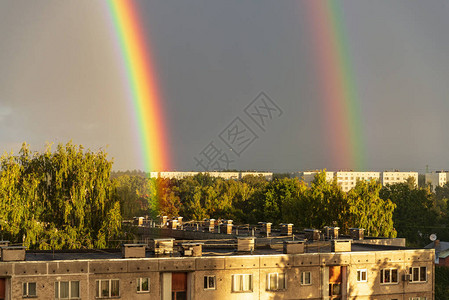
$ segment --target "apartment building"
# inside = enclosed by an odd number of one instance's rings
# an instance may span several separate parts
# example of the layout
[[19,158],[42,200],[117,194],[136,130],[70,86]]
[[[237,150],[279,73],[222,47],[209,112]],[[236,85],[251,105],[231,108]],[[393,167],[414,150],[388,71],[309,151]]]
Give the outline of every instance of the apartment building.
[[389,171],[383,171],[381,175],[381,182],[383,186],[406,182],[408,178],[413,178],[415,183],[415,187],[419,186],[418,185],[418,172],[409,172]]
[[[418,172],[401,172],[397,171],[389,172],[364,172],[344,171],[330,172],[326,171],[326,181],[331,182],[336,178],[337,183],[342,189],[343,191],[347,192],[356,186],[357,181],[362,180],[368,181],[373,180],[379,181],[383,186],[400,183],[403,183],[407,181],[407,179],[411,177],[415,179],[415,184],[417,187],[418,181]],[[304,172],[296,172],[292,174],[292,177],[297,177],[303,179],[305,183],[309,185],[314,179],[316,174],[322,171],[306,171]]]
[[194,176],[200,173],[201,172],[151,172],[156,174],[151,174],[151,177],[159,178],[172,179],[182,179],[190,176]]
[[249,175],[256,176],[261,176],[268,180],[272,180],[273,174],[272,172],[221,172],[217,171],[207,172],[179,172],[176,171],[172,172],[150,172],[150,177],[153,178],[179,179],[182,179],[190,176],[194,176],[200,173],[207,174],[212,177],[221,178],[229,180],[232,179],[237,180]]
[[434,191],[437,186],[443,187],[448,181],[448,172],[444,171],[436,171],[438,172],[426,173],[425,176],[425,180],[426,184],[428,184],[432,185]]
[[335,172],[335,176],[337,179],[337,184],[341,187],[343,191],[347,192],[356,186],[357,181],[366,180],[364,181],[369,181],[373,180],[378,181],[380,180],[380,173],[378,172],[368,172],[338,171],[339,172]]
[[266,180],[271,181],[273,178],[273,173],[271,172],[240,172],[240,179],[241,179],[245,176],[253,176],[257,177],[261,176],[265,178]]
[[166,300],[203,299],[370,299],[432,300],[434,293],[434,249],[409,249],[398,246],[385,246],[375,245],[380,241],[342,239],[332,240],[284,240],[281,244],[252,237],[238,238],[235,249],[232,244],[210,245],[193,242],[177,242],[172,239],[155,239],[150,252],[144,244],[124,245],[121,252],[112,250],[68,251],[26,251],[21,247],[3,247],[0,265],[0,298],[9,300],[26,298],[45,299],[158,299]]
[[[316,175],[322,171],[316,170],[314,171],[310,171],[298,172],[292,173],[292,177],[296,177],[302,180],[307,184],[310,185],[313,180],[314,180]],[[326,179],[328,182],[332,182],[334,178],[334,172],[330,172],[326,171]]]

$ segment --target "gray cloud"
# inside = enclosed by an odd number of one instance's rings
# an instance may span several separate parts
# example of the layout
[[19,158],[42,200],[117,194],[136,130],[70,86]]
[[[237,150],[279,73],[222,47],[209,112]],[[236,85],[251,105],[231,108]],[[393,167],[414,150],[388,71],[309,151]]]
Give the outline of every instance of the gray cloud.
[[[194,157],[229,124],[260,91],[266,91],[286,113],[264,132],[256,131],[260,137],[237,159],[233,167],[241,169],[264,169],[283,171],[313,168],[341,168],[331,158],[333,152],[341,150],[329,148],[329,133],[325,126],[324,102],[321,98],[323,82],[317,76],[316,50],[311,46],[310,23],[303,1],[206,1],[202,0],[172,1],[137,1],[154,59],[164,105],[174,170],[195,169]],[[63,142],[71,140],[93,150],[107,145],[117,169],[137,169],[142,167],[138,155],[137,129],[120,61],[105,6],[91,1],[67,1],[45,0],[37,2],[22,0],[7,0],[0,3],[0,151],[27,140],[35,148],[43,147],[46,141]],[[449,138],[445,133],[448,112],[449,76],[449,35],[445,34],[449,26],[449,6],[446,0],[417,1],[401,0],[392,2],[341,0],[347,40],[361,110],[360,117],[366,149],[366,165],[368,169],[379,170],[390,168],[423,170],[427,164],[436,169],[449,168],[446,150],[449,146]]]

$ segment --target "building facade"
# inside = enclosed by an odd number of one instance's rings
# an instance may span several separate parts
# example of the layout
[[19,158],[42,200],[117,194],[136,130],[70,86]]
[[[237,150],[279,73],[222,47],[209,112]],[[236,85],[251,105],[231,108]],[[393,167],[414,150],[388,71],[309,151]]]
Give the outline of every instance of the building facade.
[[335,173],[335,175],[337,179],[337,184],[341,187],[343,191],[347,192],[356,186],[357,181],[362,181],[360,180],[369,181],[373,180],[375,181],[379,181],[380,179],[380,173],[378,172],[355,172],[351,171],[351,172],[340,171]]
[[363,245],[352,245],[352,247],[338,250],[311,253],[283,254],[276,251],[259,250],[255,249],[252,253],[227,250],[206,250],[195,257],[148,257],[155,255],[143,252],[142,258],[125,258],[118,252],[93,251],[89,253],[61,252],[48,252],[26,253],[26,261],[0,261],[0,292],[3,288],[3,299],[21,299],[25,298],[46,299],[156,299],[168,300],[197,299],[336,299],[376,299],[431,300],[434,296],[434,249],[386,249]]
[[414,179],[415,187],[419,186],[418,185],[418,172],[407,172],[389,171],[391,172],[386,171],[381,173],[381,182],[383,186],[406,182],[409,178],[413,178]]
[[425,180],[426,184],[431,184],[434,191],[437,186],[443,187],[448,181],[448,172],[444,171],[438,171],[436,172],[430,173],[426,173],[425,176]]
[[218,171],[204,172],[182,172],[175,171],[173,172],[150,172],[150,177],[153,178],[177,179],[182,179],[188,177],[197,175],[201,173],[206,174],[212,177],[221,178],[229,180],[232,179],[236,180],[241,179],[245,176],[257,176],[255,177],[261,176],[268,180],[272,180],[273,174],[272,172],[222,172]]
[[[356,186],[357,181],[362,180],[369,181],[374,180],[380,182],[383,186],[406,182],[411,176],[415,181],[415,187],[418,183],[418,172],[402,172],[396,171],[388,172],[390,171],[380,172],[364,172],[344,171],[330,172],[326,171],[326,181],[331,182],[336,179],[337,184],[341,187],[343,191],[347,192]],[[315,177],[320,171],[306,171],[304,172],[297,172],[292,174],[293,177],[297,177],[302,179],[305,183],[309,185],[313,181]]]

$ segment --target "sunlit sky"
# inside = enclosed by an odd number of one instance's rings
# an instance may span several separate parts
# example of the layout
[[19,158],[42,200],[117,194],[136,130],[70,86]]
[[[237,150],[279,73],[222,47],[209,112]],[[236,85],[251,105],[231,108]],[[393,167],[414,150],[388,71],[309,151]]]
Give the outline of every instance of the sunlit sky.
[[[271,1],[150,0],[137,2],[156,68],[163,103],[173,170],[201,170],[194,159],[212,141],[232,158],[231,169],[253,169],[280,172],[320,168],[332,170],[349,167],[340,165],[331,159],[334,151],[327,141],[332,134],[321,125],[324,121],[321,83],[316,74],[316,50],[311,45],[310,25],[304,1]],[[106,6],[102,1],[80,0],[53,1],[1,0],[0,5],[0,152],[16,152],[25,140],[36,151],[42,150],[47,142],[64,143],[70,140],[92,150],[105,149],[114,160],[114,170],[141,169],[135,121],[127,93],[123,70]],[[358,94],[366,170],[392,169],[424,171],[427,164],[431,170],[449,169],[449,137],[447,133],[449,108],[449,2],[445,0],[413,1],[389,1],[349,0],[340,2],[344,18],[343,22]],[[282,115],[273,118],[263,131],[245,115],[244,109],[261,92],[265,92],[282,110]],[[238,116],[259,137],[237,156],[220,139],[220,134]]]

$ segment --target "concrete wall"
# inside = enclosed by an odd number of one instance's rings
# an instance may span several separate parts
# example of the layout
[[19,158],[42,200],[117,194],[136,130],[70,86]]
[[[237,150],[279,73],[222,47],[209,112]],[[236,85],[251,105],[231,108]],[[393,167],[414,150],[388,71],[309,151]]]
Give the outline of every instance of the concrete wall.
[[[54,282],[75,280],[80,281],[81,299],[95,299],[96,279],[120,279],[120,299],[161,299],[162,294],[168,294],[161,286],[162,281],[168,286],[171,272],[187,272],[189,288],[192,292],[189,299],[321,299],[327,292],[326,275],[330,266],[345,266],[345,288],[349,299],[406,299],[413,296],[424,296],[432,300],[434,275],[433,271],[434,249],[408,250],[332,253],[311,253],[291,255],[242,255],[188,258],[158,258],[61,261],[34,262],[30,261],[0,263],[0,277],[9,278],[12,299],[22,299],[22,283],[27,282],[37,282],[37,299],[54,299]],[[232,274],[251,274],[253,278],[253,289],[249,292],[232,292]],[[287,274],[287,289],[278,291],[267,291],[267,273],[283,273]],[[427,280],[423,282],[414,282],[404,281],[402,276],[406,274],[410,266],[427,268]],[[386,268],[398,268],[398,283],[388,284],[380,284],[380,270]],[[150,277],[150,293],[136,293],[136,280],[141,277]],[[203,290],[204,275],[216,275],[216,290]],[[300,285],[301,272],[311,271],[312,285]],[[357,269],[367,269],[367,282],[356,282]]]

